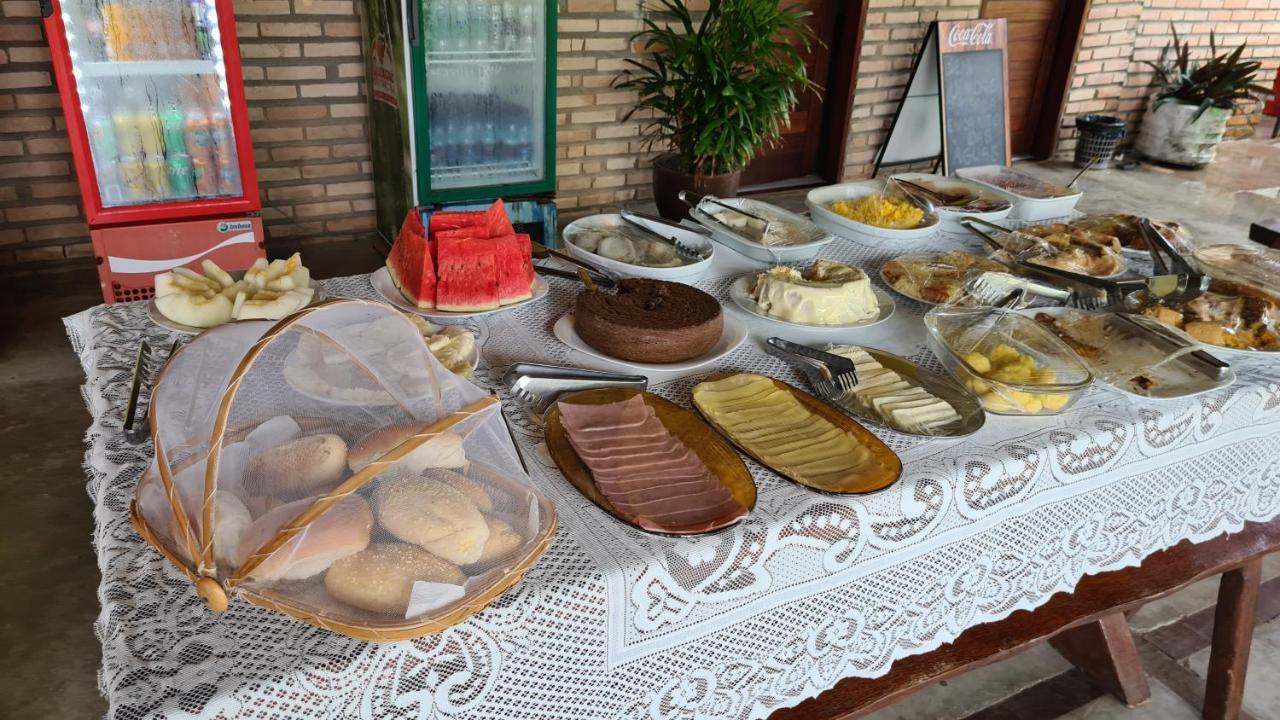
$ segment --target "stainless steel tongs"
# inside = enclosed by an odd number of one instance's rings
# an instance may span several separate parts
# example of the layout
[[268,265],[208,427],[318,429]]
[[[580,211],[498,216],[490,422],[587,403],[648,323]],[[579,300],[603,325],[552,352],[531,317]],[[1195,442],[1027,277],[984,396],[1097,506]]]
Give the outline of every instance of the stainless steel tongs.
[[1139,227],[1147,244],[1155,268],[1164,275],[1176,275],[1180,278],[1185,278],[1176,301],[1187,302],[1197,297],[1208,289],[1210,280],[1177,251],[1148,218],[1142,216],[1139,220]]
[[766,352],[792,364],[803,372],[820,397],[825,400],[834,400],[853,390],[858,383],[857,374],[853,362],[847,358],[775,337],[769,337],[766,342]]
[[[674,248],[678,256],[687,261],[696,262],[706,259],[706,254],[684,243],[673,234],[669,236],[660,233],[639,220],[643,220],[683,230],[689,230],[685,227],[673,224],[659,218],[632,211],[622,207],[619,211],[619,218],[627,225],[636,229],[657,240]],[[699,228],[705,232],[705,228]]]

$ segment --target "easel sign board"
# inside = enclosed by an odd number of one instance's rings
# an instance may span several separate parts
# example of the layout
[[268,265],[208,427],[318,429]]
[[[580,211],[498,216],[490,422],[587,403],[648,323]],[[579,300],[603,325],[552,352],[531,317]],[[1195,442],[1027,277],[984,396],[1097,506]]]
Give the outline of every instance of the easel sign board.
[[1011,158],[1007,98],[1007,27],[1005,18],[963,21],[939,21],[931,24],[912,69],[911,76],[886,140],[878,152],[873,177],[883,167],[939,160],[946,174],[961,168],[988,165],[1009,165]]
[[949,174],[961,168],[991,165],[1010,165],[1011,155],[1007,96],[1008,80],[1007,55],[1007,24],[1004,18],[937,22],[937,29],[942,121],[944,131],[943,158],[944,173]]

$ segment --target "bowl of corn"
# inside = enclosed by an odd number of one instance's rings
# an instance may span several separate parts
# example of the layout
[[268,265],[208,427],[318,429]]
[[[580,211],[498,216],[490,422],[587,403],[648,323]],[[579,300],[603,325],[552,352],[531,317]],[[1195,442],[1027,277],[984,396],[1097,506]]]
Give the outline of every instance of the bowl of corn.
[[933,235],[938,230],[939,218],[934,213],[926,212],[899,194],[887,191],[882,181],[873,180],[835,185],[815,189],[808,193],[806,200],[813,221],[828,232],[850,239],[877,244],[883,241],[903,241],[924,239]]

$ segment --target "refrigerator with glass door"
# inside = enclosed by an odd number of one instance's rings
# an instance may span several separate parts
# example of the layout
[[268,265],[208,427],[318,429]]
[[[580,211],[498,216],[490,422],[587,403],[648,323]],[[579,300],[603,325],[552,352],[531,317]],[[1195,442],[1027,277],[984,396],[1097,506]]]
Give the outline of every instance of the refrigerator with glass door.
[[227,269],[242,269],[264,254],[259,199],[230,0],[41,0],[45,26],[84,207],[97,259],[104,298],[108,302],[150,297],[154,274],[182,265],[196,267],[207,257]]
[[364,0],[361,6],[369,87],[370,135],[374,166],[379,231],[390,242],[411,206],[427,212],[444,207],[455,209],[483,208],[492,199],[503,198],[516,224],[541,226],[536,232],[546,241],[555,238],[555,207],[551,200],[555,184],[555,0]]

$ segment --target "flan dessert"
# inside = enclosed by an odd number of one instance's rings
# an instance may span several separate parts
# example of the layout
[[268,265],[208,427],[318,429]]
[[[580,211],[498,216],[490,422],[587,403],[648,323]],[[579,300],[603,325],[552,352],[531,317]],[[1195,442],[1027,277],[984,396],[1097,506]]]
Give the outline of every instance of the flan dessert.
[[651,406],[639,394],[622,401],[600,404],[557,403],[562,423],[574,451],[590,471],[594,484],[619,514],[645,530],[674,534],[687,534],[713,531],[738,522],[747,516],[747,509],[694,452],[666,428]]
[[845,396],[874,417],[879,417],[886,424],[901,431],[920,434],[931,434],[962,418],[950,404],[881,364],[863,348],[851,345],[830,345],[826,351],[853,361],[858,382]]
[[868,275],[859,268],[828,260],[817,260],[810,266],[802,270],[787,266],[778,266],[758,275],[751,294],[761,312],[769,316],[793,323],[813,325],[844,325],[868,321],[878,317],[879,309]]
[[577,297],[574,312],[574,327],[580,338],[593,348],[609,356],[634,362],[657,363],[679,362],[704,355],[718,343],[723,331],[722,308],[715,298],[695,288],[678,283],[646,279],[631,278],[620,281],[616,294],[598,290],[586,290]]

